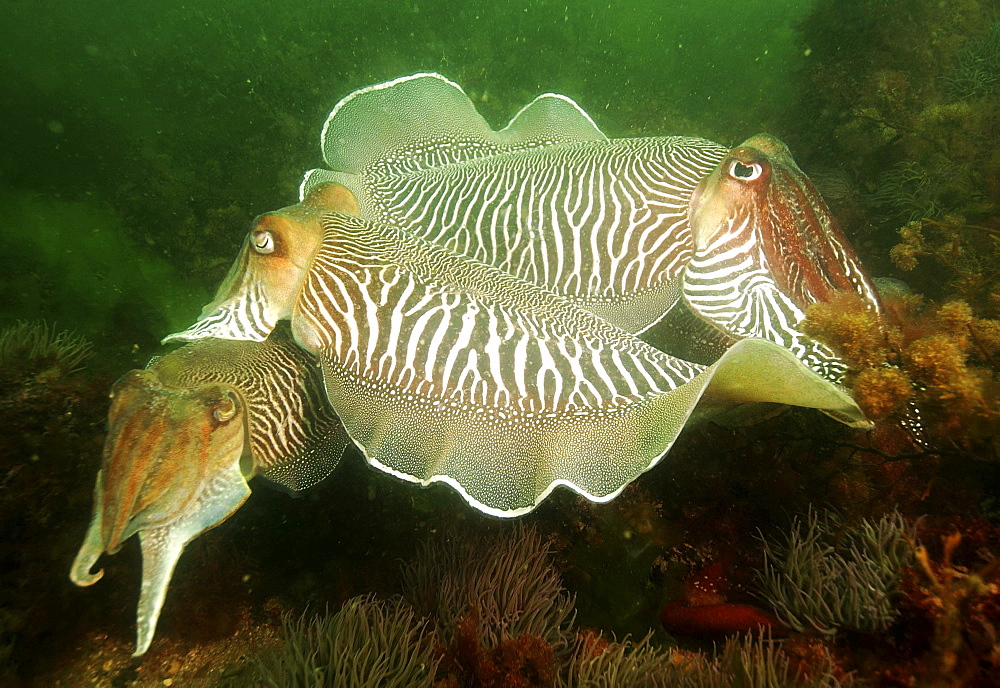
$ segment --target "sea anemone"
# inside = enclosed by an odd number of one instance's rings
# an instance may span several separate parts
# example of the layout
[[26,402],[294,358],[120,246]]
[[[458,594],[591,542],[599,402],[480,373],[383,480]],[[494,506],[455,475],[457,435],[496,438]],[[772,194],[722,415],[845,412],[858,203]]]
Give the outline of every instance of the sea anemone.
[[432,686],[438,660],[434,651],[433,634],[426,621],[418,618],[408,604],[398,599],[381,602],[368,595],[349,599],[337,613],[283,619],[283,638],[280,647],[264,655],[258,662],[258,671],[265,684],[277,688],[319,688],[348,686],[359,688],[428,688]]
[[816,632],[830,636],[843,629],[880,633],[890,626],[896,615],[891,599],[903,569],[912,557],[910,529],[897,511],[876,520],[864,519],[855,524],[846,524],[838,514],[810,509],[805,518],[795,517],[783,544],[764,541],[764,563],[759,575],[760,595],[770,603],[778,617],[789,627],[799,632]]
[[649,636],[638,642],[610,642],[599,648],[592,642],[580,642],[567,671],[558,688],[731,688],[735,686],[765,686],[769,688],[836,688],[850,684],[850,677],[838,678],[838,669],[828,654],[820,654],[812,658],[808,667],[798,665],[783,649],[782,644],[773,640],[765,633],[750,633],[728,640],[719,654],[713,657],[703,653],[658,648],[650,644]]
[[879,219],[886,222],[909,222],[925,217],[933,217],[940,213],[939,187],[932,176],[915,161],[903,161],[896,164],[881,175],[877,189],[871,198],[872,204],[878,209]]
[[820,654],[811,658],[812,662],[809,666],[796,665],[784,650],[784,645],[771,640],[767,633],[744,635],[727,641],[720,656],[714,662],[714,672],[705,674],[704,679],[694,674],[684,685],[694,688],[718,688],[734,686],[766,686],[772,688],[836,688],[852,683],[850,676],[837,677],[840,673],[828,653]]
[[436,619],[439,632],[445,644],[451,642],[463,621],[474,615],[478,622],[477,636],[482,647],[491,648],[523,635],[535,636],[549,643],[557,655],[566,654],[573,636],[572,629],[575,613],[575,597],[566,591],[552,560],[552,547],[534,528],[519,525],[500,537],[454,533],[425,541],[413,561],[403,566],[403,593],[418,611]]
[[960,99],[967,99],[992,96],[1000,90],[1000,22],[993,22],[980,37],[969,40],[963,48],[957,53],[951,69],[944,79],[946,89],[951,96]]
[[57,378],[78,370],[93,353],[91,344],[86,338],[72,331],[58,330],[44,321],[18,322],[0,332],[0,368],[8,376],[16,372],[18,376],[30,375],[45,378]]
[[598,636],[583,635],[578,641],[565,675],[560,683],[560,688],[597,688],[679,686],[683,675],[689,668],[693,671],[709,666],[707,660],[699,653],[677,653],[673,650],[659,648],[650,644],[650,635],[635,644],[627,639],[621,642],[604,641]]

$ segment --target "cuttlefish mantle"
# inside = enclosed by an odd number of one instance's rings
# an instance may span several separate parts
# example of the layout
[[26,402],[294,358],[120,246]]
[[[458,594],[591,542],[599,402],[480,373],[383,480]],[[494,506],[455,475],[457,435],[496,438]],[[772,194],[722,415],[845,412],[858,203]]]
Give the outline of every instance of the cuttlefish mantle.
[[881,308],[873,284],[819,193],[780,140],[765,134],[754,136],[732,149],[698,138],[676,136],[608,139],[580,106],[566,96],[543,94],[521,109],[504,128],[494,131],[458,85],[438,74],[420,73],[357,90],[340,101],[329,115],[320,137],[326,168],[307,171],[300,188],[304,200],[325,183],[341,183],[355,196],[361,218],[388,224],[551,291],[623,329],[658,342],[664,350],[710,362],[737,339],[762,338],[785,347],[824,377],[840,382],[846,367],[831,349],[807,337],[798,327],[808,306],[839,291],[857,292],[876,312]]

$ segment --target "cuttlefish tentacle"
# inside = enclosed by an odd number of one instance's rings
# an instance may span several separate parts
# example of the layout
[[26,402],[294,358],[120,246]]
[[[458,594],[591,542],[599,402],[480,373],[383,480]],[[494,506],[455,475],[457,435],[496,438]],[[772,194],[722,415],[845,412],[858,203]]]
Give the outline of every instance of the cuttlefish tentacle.
[[154,636],[157,623],[173,571],[186,544],[203,532],[224,521],[242,505],[251,492],[237,461],[218,474],[208,483],[196,502],[184,516],[163,527],[144,529],[139,532],[142,555],[142,581],[137,613],[137,643],[133,656],[140,656],[146,652]]
[[90,585],[100,580],[104,571],[91,572],[102,554],[114,554],[128,538],[138,533],[143,557],[142,587],[137,613],[138,639],[135,655],[142,655],[149,647],[174,567],[187,542],[224,521],[241,506],[251,491],[247,483],[257,473],[296,491],[320,481],[333,470],[348,440],[326,397],[316,361],[292,341],[286,325],[278,328],[264,343],[205,340],[181,348],[155,361],[148,369],[131,371],[115,384],[102,463],[95,486],[93,514],[82,545],[71,568],[70,579],[78,585]]
[[104,569],[93,572],[93,567],[105,550],[104,540],[102,535],[103,523],[103,471],[99,471],[95,484],[93,513],[82,545],[72,564],[70,576],[73,583],[79,586],[84,587],[92,585],[102,579],[104,574]]

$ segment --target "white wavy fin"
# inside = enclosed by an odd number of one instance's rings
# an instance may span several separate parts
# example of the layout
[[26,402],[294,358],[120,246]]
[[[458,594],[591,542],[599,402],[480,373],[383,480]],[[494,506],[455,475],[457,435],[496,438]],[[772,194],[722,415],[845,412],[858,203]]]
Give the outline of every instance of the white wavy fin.
[[438,74],[418,73],[358,90],[348,95],[335,106],[325,124],[321,138],[324,158],[330,169],[357,175],[378,166],[399,170],[424,169],[523,148],[556,143],[607,139],[591,118],[570,98],[556,94],[543,94],[520,111],[503,130],[493,131],[460,86]]

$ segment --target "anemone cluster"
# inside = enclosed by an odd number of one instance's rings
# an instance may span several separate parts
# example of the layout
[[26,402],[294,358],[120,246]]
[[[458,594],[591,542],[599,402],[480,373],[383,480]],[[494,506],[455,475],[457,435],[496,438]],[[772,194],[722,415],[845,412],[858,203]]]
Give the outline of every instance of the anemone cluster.
[[43,321],[31,321],[18,323],[0,331],[0,371],[6,371],[8,375],[16,371],[23,373],[33,371],[37,374],[60,377],[79,369],[93,354],[91,343],[81,335],[71,331],[58,330],[55,326]]
[[277,688],[304,688],[316,686],[380,686],[384,688],[430,688],[438,662],[434,654],[427,622],[417,616],[403,600],[378,601],[369,595],[349,599],[335,614],[306,615],[296,618],[286,617],[283,621],[284,644],[281,651],[264,655],[258,665],[261,677],[265,684]]
[[507,640],[527,634],[543,639],[560,655],[566,654],[572,640],[576,597],[565,590],[558,572],[552,564],[552,545],[531,529],[518,529],[521,537],[460,536],[456,533],[446,538],[425,540],[417,555],[403,567],[403,595],[412,602],[416,609],[434,619],[444,641],[452,642],[463,623],[469,623],[470,613],[475,615],[475,637],[485,648],[494,648]]
[[959,99],[965,99],[987,97],[994,95],[1000,90],[1000,22],[993,22],[984,33],[968,42],[956,55],[951,68],[944,78],[946,88],[951,95]]
[[902,516],[896,511],[877,520],[864,519],[855,524],[847,524],[838,514],[810,509],[805,518],[796,517],[783,542],[763,541],[765,560],[759,577],[760,593],[771,605],[781,620],[792,629],[802,633],[813,632],[831,636],[841,630],[880,632],[888,629],[896,616],[892,596],[904,568],[912,557],[912,536]]
[[939,214],[941,202],[938,196],[938,188],[931,175],[916,162],[907,160],[898,162],[881,175],[877,188],[872,195],[871,200],[881,220],[891,222],[909,222],[925,217],[933,217]]
[[851,681],[838,673],[830,657],[823,654],[805,670],[766,634],[750,634],[728,640],[717,656],[656,646],[649,635],[639,641],[610,639],[575,625],[574,597],[564,588],[552,561],[553,549],[533,528],[519,526],[498,537],[451,532],[444,538],[427,540],[413,560],[404,565],[404,597],[382,602],[370,596],[351,598],[338,613],[284,620],[281,643],[259,661],[258,672],[266,685],[296,687],[428,686],[494,688],[717,688],[736,686],[835,688]]

